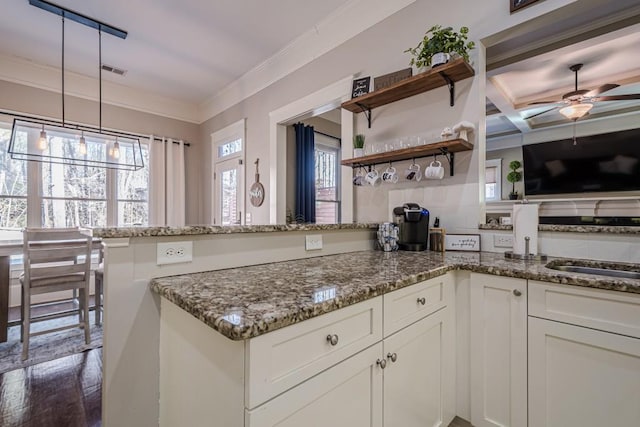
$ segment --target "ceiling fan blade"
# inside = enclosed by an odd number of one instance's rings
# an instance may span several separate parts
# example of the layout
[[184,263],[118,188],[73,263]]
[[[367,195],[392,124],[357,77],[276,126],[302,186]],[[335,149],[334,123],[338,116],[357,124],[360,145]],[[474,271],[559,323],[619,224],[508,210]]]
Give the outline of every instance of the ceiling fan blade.
[[585,94],[586,97],[594,97],[602,93],[606,92],[615,88],[619,87],[619,85],[617,84],[605,84],[603,85],[590,91]]
[[551,104],[557,104],[562,102],[563,101],[553,100],[550,100],[546,101],[540,101],[528,103],[527,105],[534,105]]
[[561,106],[556,106],[554,107],[537,113],[524,118],[522,119],[524,120],[528,120],[546,113],[557,109]]
[[594,101],[614,101],[635,100],[640,100],[640,94],[621,94],[623,95],[602,96],[594,98]]

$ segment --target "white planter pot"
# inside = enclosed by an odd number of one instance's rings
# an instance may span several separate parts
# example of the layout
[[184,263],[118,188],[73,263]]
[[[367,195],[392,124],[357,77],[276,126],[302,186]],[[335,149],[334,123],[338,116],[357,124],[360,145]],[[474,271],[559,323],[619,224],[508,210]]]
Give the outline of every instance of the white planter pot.
[[437,67],[435,66],[446,64],[451,58],[450,54],[448,53],[437,53],[432,56],[431,63],[432,67]]
[[359,157],[363,157],[364,155],[364,149],[362,148],[354,148],[353,153],[353,157],[355,158]]

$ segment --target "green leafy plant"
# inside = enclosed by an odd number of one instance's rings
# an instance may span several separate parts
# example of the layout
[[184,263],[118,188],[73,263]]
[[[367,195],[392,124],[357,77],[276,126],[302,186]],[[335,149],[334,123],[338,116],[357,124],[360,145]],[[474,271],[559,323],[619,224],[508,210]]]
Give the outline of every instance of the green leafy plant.
[[353,138],[353,142],[354,148],[359,149],[357,148],[361,149],[364,147],[365,141],[365,135],[361,134],[355,134]]
[[419,68],[431,65],[431,59],[434,54],[439,53],[456,53],[462,57],[468,62],[469,60],[469,51],[475,48],[475,43],[472,41],[468,41],[468,27],[461,27],[459,32],[454,31],[451,26],[444,28],[440,25],[433,25],[425,34],[423,38],[416,47],[405,50],[405,53],[410,52],[413,56],[409,65],[414,65]]
[[521,181],[522,177],[522,172],[518,170],[522,166],[521,162],[517,160],[514,160],[509,163],[509,167],[510,171],[507,176],[507,181],[512,183],[512,190],[509,197],[514,200],[518,198],[518,194],[515,190],[515,183]]

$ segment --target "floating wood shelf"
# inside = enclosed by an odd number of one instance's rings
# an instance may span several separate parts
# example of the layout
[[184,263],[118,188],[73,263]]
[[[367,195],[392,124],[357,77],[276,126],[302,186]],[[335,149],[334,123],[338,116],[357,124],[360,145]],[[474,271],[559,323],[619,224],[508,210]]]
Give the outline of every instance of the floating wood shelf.
[[445,85],[449,87],[450,97],[450,105],[454,106],[455,90],[455,82],[471,77],[475,74],[473,69],[463,58],[459,58],[448,63],[403,80],[383,89],[366,94],[342,103],[341,107],[355,113],[364,112],[367,116],[369,127],[371,127],[371,110],[384,105],[434,89]]
[[447,159],[450,165],[450,175],[453,176],[454,172],[454,152],[468,151],[473,149],[473,144],[463,139],[454,139],[413,147],[381,153],[373,154],[361,157],[342,160],[341,165],[355,168],[358,167],[364,167],[373,165],[418,158],[426,157],[434,155],[444,155]]

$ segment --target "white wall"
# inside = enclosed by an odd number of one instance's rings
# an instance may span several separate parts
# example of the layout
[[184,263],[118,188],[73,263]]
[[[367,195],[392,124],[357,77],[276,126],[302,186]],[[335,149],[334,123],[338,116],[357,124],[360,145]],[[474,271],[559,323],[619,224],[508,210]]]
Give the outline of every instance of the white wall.
[[[437,23],[459,27],[464,25],[470,27],[470,38],[476,41],[573,2],[572,0],[547,0],[512,15],[509,11],[508,3],[503,0],[488,0],[481,2],[451,0],[444,8],[440,3],[430,0],[418,1],[327,53],[300,69],[204,123],[201,129],[203,139],[212,132],[243,117],[247,117],[247,158],[260,157],[261,163],[268,160],[268,113],[350,75],[377,76],[407,67],[411,58],[402,51],[415,45],[429,27]],[[372,128],[368,129],[363,115],[358,113],[354,132],[366,134],[368,141],[384,140],[388,138],[438,130],[464,119],[475,123],[479,130],[475,138],[478,149],[459,156],[459,174],[438,184],[415,184],[422,189],[426,207],[435,206],[432,201],[440,199],[443,190],[434,188],[449,186],[455,191],[463,190],[469,197],[462,202],[456,200],[453,205],[443,202],[438,208],[442,216],[451,218],[450,227],[464,230],[469,223],[478,223],[481,213],[478,185],[479,164],[484,164],[484,53],[481,46],[472,53],[477,76],[456,85],[456,107],[450,108],[447,88],[442,88],[373,110]],[[356,221],[387,219],[389,213],[389,190],[381,189],[367,192],[358,190],[356,194]],[[269,204],[266,200],[262,207],[249,209],[255,224],[269,222]],[[461,220],[455,214],[462,206],[472,220]],[[204,154],[203,175],[208,177],[212,166],[207,163],[208,155]],[[209,206],[210,189],[205,187],[203,195],[205,207]],[[269,182],[264,182],[265,188],[269,188]]]

